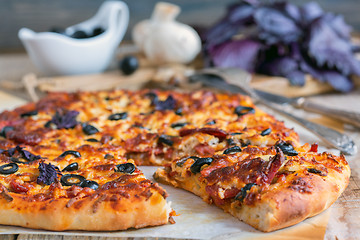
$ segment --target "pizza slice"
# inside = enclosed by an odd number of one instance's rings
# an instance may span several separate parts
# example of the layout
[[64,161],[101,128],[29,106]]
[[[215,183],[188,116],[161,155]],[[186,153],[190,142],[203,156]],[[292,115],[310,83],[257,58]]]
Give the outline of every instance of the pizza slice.
[[317,153],[317,145],[306,144],[300,147],[294,147],[290,142],[278,141],[273,147],[263,147],[249,146],[245,147],[233,146],[213,156],[202,157],[194,156],[176,159],[162,169],[158,169],[154,176],[156,180],[190,191],[197,195],[210,204],[214,204],[241,220],[259,230],[267,232],[293,225],[326,209],[337,199],[347,186],[350,174],[350,169],[344,157],[340,157],[327,153]]

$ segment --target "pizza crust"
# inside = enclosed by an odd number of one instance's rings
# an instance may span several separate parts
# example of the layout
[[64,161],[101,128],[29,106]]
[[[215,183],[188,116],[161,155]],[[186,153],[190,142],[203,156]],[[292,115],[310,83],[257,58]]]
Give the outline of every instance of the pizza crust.
[[0,222],[5,225],[14,225],[37,229],[43,229],[55,231],[74,230],[99,231],[109,231],[124,230],[130,228],[141,228],[147,226],[153,226],[167,224],[171,210],[170,203],[168,203],[160,193],[153,191],[153,194],[148,200],[134,196],[127,198],[123,198],[114,202],[110,201],[104,201],[105,195],[94,197],[89,197],[76,201],[70,207],[66,207],[70,199],[58,199],[43,201],[44,202],[27,201],[18,194],[8,193],[12,200],[3,198],[5,197],[0,198]]

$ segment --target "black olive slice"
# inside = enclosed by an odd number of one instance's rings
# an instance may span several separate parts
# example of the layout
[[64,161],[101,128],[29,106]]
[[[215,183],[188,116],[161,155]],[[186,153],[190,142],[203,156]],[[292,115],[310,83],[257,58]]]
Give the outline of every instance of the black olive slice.
[[86,135],[90,135],[95,134],[100,131],[95,127],[89,124],[83,124],[82,129],[82,130]]
[[284,154],[290,156],[294,156],[298,155],[298,153],[290,143],[287,143],[283,141],[278,141],[276,145],[275,146],[280,148]]
[[159,136],[159,137],[158,141],[169,146],[172,146],[173,145],[173,141],[170,139],[171,137],[167,135],[163,135]]
[[80,186],[84,188],[86,187],[90,188],[94,190],[97,190],[99,186],[99,184],[97,182],[89,180],[84,180],[81,184]]
[[73,186],[71,185],[81,186],[82,183],[86,180],[85,177],[75,174],[66,174],[62,176],[60,182],[61,180],[61,184],[65,186]]
[[10,164],[1,165],[0,168],[0,174],[2,174],[6,175],[11,174],[17,172],[19,168],[17,164],[15,163],[8,163]]
[[242,151],[240,147],[238,146],[234,146],[229,148],[225,150],[224,150],[223,154],[233,154],[237,152],[241,152]]
[[265,136],[270,134],[272,131],[272,129],[270,128],[268,128],[264,130],[260,133],[261,136]]
[[79,169],[79,166],[77,162],[74,162],[65,167],[62,171],[74,171]]
[[64,152],[58,157],[62,158],[67,156],[68,155],[72,155],[77,158],[80,158],[81,156],[81,154],[77,151],[71,150],[69,150]]
[[243,201],[246,196],[248,191],[250,191],[251,188],[255,185],[257,184],[254,183],[250,183],[246,184],[243,188],[242,187],[239,193],[235,196],[235,200]]
[[175,110],[175,114],[181,116],[183,115],[183,112],[182,108],[179,108]]
[[134,164],[130,163],[125,163],[123,164],[116,165],[117,170],[116,168],[115,172],[121,172],[131,174],[135,171],[136,168]]
[[177,161],[176,165],[180,167],[183,167],[183,164],[190,158],[194,159],[195,160],[199,158],[197,157],[186,157]]
[[211,164],[211,163],[214,159],[209,157],[203,158],[193,157],[189,157],[192,158],[196,161],[191,165],[190,169],[191,171],[191,172],[195,174],[199,172],[200,172],[202,166],[206,164]]
[[234,136],[238,135],[242,135],[244,133],[236,132],[234,133],[230,133],[230,135]]
[[322,171],[318,170],[314,168],[309,168],[306,170],[310,173],[312,173],[322,175]]
[[151,99],[151,103],[152,105],[156,103],[158,101],[158,97],[156,93],[153,92],[149,92],[145,94],[145,96],[150,98]]
[[110,154],[105,154],[104,159],[109,159],[107,160],[111,159],[114,159],[114,156]]
[[179,128],[183,127],[189,123],[186,122],[182,123],[178,122],[180,123],[175,123],[171,124],[171,128]]
[[210,121],[204,124],[207,125],[213,125],[217,123],[215,122],[217,121],[214,120]]
[[238,115],[238,116],[242,116],[250,113],[255,113],[255,109],[251,107],[241,106],[237,106],[234,111],[234,113]]
[[241,146],[242,147],[244,147],[242,148],[249,146],[251,143],[249,140],[245,141],[242,139],[240,140]]
[[13,131],[14,129],[14,127],[10,126],[5,126],[5,127],[1,129],[0,133],[0,137],[1,136],[5,138],[6,138],[6,135],[9,131]]
[[90,139],[86,139],[85,141],[92,142],[98,142],[100,141],[94,138],[88,138]]
[[127,112],[123,112],[121,113],[117,113],[113,114],[108,117],[108,120],[115,121],[119,120],[126,119],[128,115]]
[[52,121],[49,121],[45,123],[44,127],[46,128],[50,128],[52,124]]
[[38,114],[38,111],[37,110],[33,110],[33,111],[26,112],[20,115],[22,118],[25,117],[34,116]]
[[230,139],[226,139],[227,143],[229,146],[234,145],[236,145],[236,143],[233,139],[229,138]]

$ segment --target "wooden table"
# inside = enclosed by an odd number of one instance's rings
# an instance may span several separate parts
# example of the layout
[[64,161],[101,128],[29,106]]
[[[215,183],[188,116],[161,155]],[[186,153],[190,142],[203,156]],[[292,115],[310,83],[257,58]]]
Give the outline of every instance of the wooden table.
[[[343,194],[331,208],[330,216],[325,236],[325,239],[342,239],[347,240],[356,239],[360,239],[360,152],[355,156],[348,156],[347,158],[352,170],[349,186]],[[22,76],[27,73],[36,71],[25,54],[8,54],[6,55],[0,55],[0,81],[4,80],[19,81]],[[336,94],[334,93],[311,97],[311,100],[331,107],[360,112],[360,88],[349,94]],[[344,132],[351,136],[360,148],[360,130],[347,125],[344,126],[328,119],[320,118],[318,115],[305,113],[300,110],[296,110],[297,113],[306,117],[344,130]],[[45,235],[36,235],[21,234],[17,235],[0,235],[0,239],[18,240],[29,239],[62,239],[67,240],[74,239],[78,240],[87,239],[91,240],[104,239],[109,239],[111,238],[97,237],[63,236]],[[0,92],[0,108],[11,106],[21,105],[25,101]],[[320,141],[314,137],[313,141],[318,141],[322,145]]]

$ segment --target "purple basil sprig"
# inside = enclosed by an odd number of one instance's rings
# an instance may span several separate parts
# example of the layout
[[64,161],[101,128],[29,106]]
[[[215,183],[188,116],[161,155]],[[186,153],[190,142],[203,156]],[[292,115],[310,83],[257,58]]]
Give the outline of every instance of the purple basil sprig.
[[171,96],[173,95],[169,95],[166,100],[162,101],[156,99],[153,103],[155,106],[155,110],[173,110],[176,106],[176,100]]
[[16,147],[8,149],[7,152],[10,157],[12,157],[17,151],[21,156],[21,157],[29,161],[29,162],[34,161],[42,158],[38,155],[35,155],[26,150],[23,149],[25,148],[18,146],[16,146]]
[[[208,59],[204,62],[220,67],[237,67],[248,71],[275,76],[287,77],[292,85],[305,85],[305,74],[309,74],[320,81],[329,83],[334,89],[345,92],[350,91],[354,85],[351,79],[351,75],[360,75],[360,62],[355,58],[354,53],[359,47],[353,45],[350,40],[351,27],[346,24],[342,16],[324,12],[316,2],[307,3],[301,6],[297,6],[287,2],[280,2],[262,3],[256,0],[244,0],[229,6],[226,15],[203,35],[205,55]],[[235,34],[239,37],[234,38]]]
[[58,167],[51,164],[52,163],[47,164],[43,162],[40,162],[38,167],[39,171],[39,175],[37,179],[37,183],[40,184],[50,185],[55,182],[58,181],[58,175],[62,175]]
[[78,123],[76,119],[76,118],[79,113],[78,111],[56,111],[55,115],[52,118],[50,122],[56,125],[57,129],[61,129],[66,128],[64,129],[74,128]]

